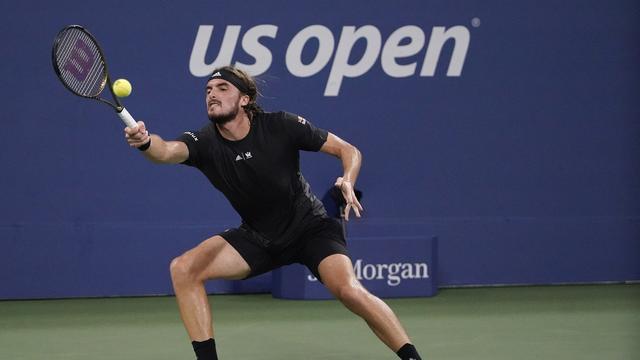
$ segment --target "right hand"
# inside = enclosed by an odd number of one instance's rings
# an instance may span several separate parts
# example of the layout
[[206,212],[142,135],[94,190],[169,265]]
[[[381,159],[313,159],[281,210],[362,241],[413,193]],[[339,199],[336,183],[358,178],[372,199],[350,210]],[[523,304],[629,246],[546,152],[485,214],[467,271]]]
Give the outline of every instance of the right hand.
[[150,141],[150,135],[146,128],[146,127],[143,121],[138,121],[137,123],[138,127],[134,128],[125,127],[124,131],[125,133],[125,137],[129,145],[129,146],[137,148],[145,144]]

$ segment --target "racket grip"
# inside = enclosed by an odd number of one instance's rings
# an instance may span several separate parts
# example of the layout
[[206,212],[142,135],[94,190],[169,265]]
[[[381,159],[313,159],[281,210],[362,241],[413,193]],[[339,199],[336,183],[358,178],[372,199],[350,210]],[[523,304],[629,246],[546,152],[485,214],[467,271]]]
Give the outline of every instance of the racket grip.
[[123,107],[122,107],[121,111],[117,112],[117,113],[126,126],[133,129],[137,127],[137,123],[136,122],[127,110]]

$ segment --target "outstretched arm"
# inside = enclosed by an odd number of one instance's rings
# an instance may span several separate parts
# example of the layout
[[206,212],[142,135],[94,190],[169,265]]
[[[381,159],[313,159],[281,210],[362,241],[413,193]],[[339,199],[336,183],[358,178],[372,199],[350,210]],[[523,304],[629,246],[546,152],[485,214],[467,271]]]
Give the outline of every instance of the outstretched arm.
[[360,213],[363,209],[356,196],[354,190],[356,180],[360,169],[362,157],[360,152],[357,148],[333,134],[329,133],[326,141],[323,145],[320,150],[325,153],[333,155],[341,159],[343,167],[343,176],[337,178],[335,184],[341,191],[346,203],[343,218],[348,221],[351,208],[357,217],[361,217]]
[[186,144],[180,141],[165,141],[160,136],[153,134],[149,134],[143,121],[138,121],[138,127],[133,129],[126,127],[124,130],[127,141],[131,147],[138,148],[150,142],[149,146],[142,154],[150,161],[157,163],[175,164],[180,163],[188,159],[189,153]]

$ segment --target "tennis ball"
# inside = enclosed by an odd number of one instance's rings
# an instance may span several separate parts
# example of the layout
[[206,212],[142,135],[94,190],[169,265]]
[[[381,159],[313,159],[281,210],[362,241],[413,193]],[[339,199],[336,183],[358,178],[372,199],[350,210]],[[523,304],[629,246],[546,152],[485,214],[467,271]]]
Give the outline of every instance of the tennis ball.
[[113,84],[112,89],[113,87],[114,94],[118,97],[126,97],[130,95],[132,91],[132,86],[130,82],[128,80],[124,79],[117,79]]

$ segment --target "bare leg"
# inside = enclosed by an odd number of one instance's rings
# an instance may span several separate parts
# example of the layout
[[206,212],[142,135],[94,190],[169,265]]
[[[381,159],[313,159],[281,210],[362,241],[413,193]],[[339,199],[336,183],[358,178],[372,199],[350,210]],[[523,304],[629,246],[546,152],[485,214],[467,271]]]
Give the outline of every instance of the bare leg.
[[211,311],[204,285],[205,281],[209,279],[240,279],[246,277],[250,271],[250,267],[237,251],[220,236],[215,236],[206,240],[194,248],[174,259],[171,263],[170,268],[173,285],[182,320],[188,334],[192,341],[203,341],[214,337]]
[[355,276],[351,260],[346,255],[336,254],[326,258],[320,263],[318,271],[324,284],[335,297],[339,300],[352,312],[363,318],[378,338],[392,350],[396,352],[405,344],[411,342],[395,314],[382,300],[368,292],[360,283]]

